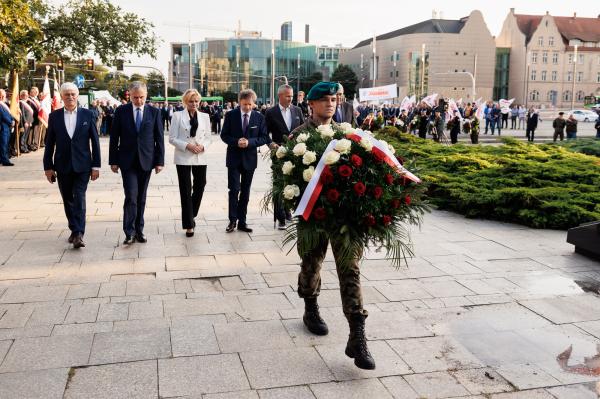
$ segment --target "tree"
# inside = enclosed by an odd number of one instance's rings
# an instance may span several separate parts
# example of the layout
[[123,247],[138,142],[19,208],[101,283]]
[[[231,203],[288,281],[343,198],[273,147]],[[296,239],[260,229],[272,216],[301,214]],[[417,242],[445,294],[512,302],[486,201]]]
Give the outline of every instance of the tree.
[[323,81],[323,76],[322,72],[318,71],[312,74],[308,77],[304,79],[301,79],[300,86],[300,90],[304,91],[307,95],[310,89],[317,83]]
[[347,65],[343,64],[339,64],[331,76],[331,82],[339,82],[344,88],[345,97],[348,99],[352,99],[355,96],[358,83],[358,78],[354,71]]
[[150,71],[146,76],[146,81],[148,89],[148,97],[159,96],[164,96],[164,84],[165,84],[163,76],[159,73],[154,71]]
[[0,7],[0,19],[2,26],[0,33],[0,68],[11,70],[19,70],[24,64],[27,56],[32,55],[38,60],[47,55],[53,55],[64,59],[75,58],[84,58],[90,54],[97,55],[103,64],[110,65],[129,54],[156,56],[156,46],[157,38],[152,31],[153,25],[135,14],[127,12],[105,0],[70,0],[65,5],[53,6],[41,0],[3,0]]

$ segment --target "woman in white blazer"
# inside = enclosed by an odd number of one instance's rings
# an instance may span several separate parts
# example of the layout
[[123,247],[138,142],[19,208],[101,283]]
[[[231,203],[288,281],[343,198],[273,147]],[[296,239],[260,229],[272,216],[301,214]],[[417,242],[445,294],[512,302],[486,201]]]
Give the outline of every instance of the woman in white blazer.
[[183,95],[182,100],[185,107],[182,111],[174,112],[169,133],[169,143],[175,147],[174,160],[178,176],[182,213],[182,226],[186,231],[186,237],[194,236],[195,218],[198,213],[206,183],[207,160],[205,152],[211,141],[211,131],[209,115],[198,111],[201,97],[198,91],[194,89],[188,89]]

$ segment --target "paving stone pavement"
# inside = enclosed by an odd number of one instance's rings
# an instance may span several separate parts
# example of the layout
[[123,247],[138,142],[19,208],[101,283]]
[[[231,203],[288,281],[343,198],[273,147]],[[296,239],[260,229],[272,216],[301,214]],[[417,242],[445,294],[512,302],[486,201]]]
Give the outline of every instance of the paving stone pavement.
[[255,232],[227,234],[227,186],[223,144],[216,137],[208,152],[208,180],[194,238],[186,238],[181,227],[178,187],[171,146],[167,145],[167,169],[151,178],[146,213],[147,244],[120,245],[123,195],[120,177],[106,167],[108,139],[101,139],[104,166],[99,180],[90,183],[87,195],[87,247],[74,251],[66,242],[68,234],[58,189],[44,181],[40,151],[17,159],[15,167],[0,169],[0,398],[271,398],[485,398],[502,399],[547,398],[564,399],[597,398],[600,387],[599,377],[564,370],[557,362],[557,356],[572,345],[573,351],[568,366],[578,365],[596,354],[600,338],[600,297],[583,291],[576,281],[600,284],[600,264],[573,253],[563,231],[535,230],[511,224],[468,219],[438,210],[426,215],[422,229],[412,231],[416,255],[399,271],[390,266],[380,251],[368,250],[361,267],[370,347],[378,363],[375,371],[360,370],[342,353],[349,329],[343,316],[332,254],[328,253],[322,273],[323,289],[319,303],[332,332],[323,338],[308,334],[301,323],[303,302],[295,294],[299,257],[281,244],[282,233],[273,229],[272,215],[261,213],[260,201],[269,184],[268,161],[261,160],[255,174],[248,219]]

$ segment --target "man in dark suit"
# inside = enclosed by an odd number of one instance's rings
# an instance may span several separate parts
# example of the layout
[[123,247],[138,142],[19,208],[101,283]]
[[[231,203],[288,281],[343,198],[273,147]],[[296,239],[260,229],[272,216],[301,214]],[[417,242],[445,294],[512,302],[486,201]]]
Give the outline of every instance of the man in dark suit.
[[226,114],[220,138],[227,144],[226,163],[228,171],[229,205],[229,223],[226,229],[228,233],[233,232],[237,225],[238,230],[245,232],[252,232],[252,229],[247,226],[246,217],[251,185],[254,172],[257,166],[257,148],[270,142],[264,118],[260,112],[253,110],[257,97],[255,92],[249,88],[239,92],[239,107]]
[[305,99],[305,94],[303,91],[299,91],[297,95],[296,105],[302,110],[302,113],[305,119],[309,117],[309,108],[308,103]]
[[99,171],[101,164],[99,139],[96,125],[91,111],[77,107],[78,89],[73,83],[67,82],[62,85],[60,91],[64,107],[51,112],[49,116],[43,162],[46,178],[51,183],[57,181],[63,201],[65,213],[68,220],[68,226],[71,232],[68,241],[75,248],[86,247],[83,238],[85,232],[86,192],[89,180],[95,181],[99,176]]
[[[270,108],[266,111],[265,118],[267,126],[267,130],[271,135],[272,142],[280,146],[284,141],[284,136],[286,137],[297,127],[304,123],[304,118],[302,109],[291,104],[293,96],[293,88],[286,84],[279,87],[277,92],[279,101],[278,105]],[[274,211],[275,217],[278,222],[278,229],[285,230],[285,223],[286,219],[291,221],[291,213],[283,207],[281,203],[276,202]]]
[[110,137],[109,162],[112,172],[117,173],[121,169],[125,196],[124,207],[123,228],[125,235],[124,244],[128,245],[136,241],[144,244],[147,240],[143,233],[145,208],[147,189],[152,169],[158,174],[164,168],[164,140],[163,125],[160,110],[151,106],[145,105],[147,94],[147,88],[145,84],[140,82],[133,82],[129,88],[131,103],[120,106],[115,112]]
[[210,112],[211,120],[211,125],[212,132],[216,134],[220,134],[221,130],[221,123],[223,115],[223,109],[221,105],[220,106],[219,101],[215,101],[211,106],[211,114]]
[[342,85],[338,82],[338,91],[336,95],[337,104],[335,114],[334,112],[333,120],[338,123],[344,123],[344,122],[352,124],[352,126],[356,126],[356,118],[355,118],[353,105],[347,102],[344,95],[344,89]]

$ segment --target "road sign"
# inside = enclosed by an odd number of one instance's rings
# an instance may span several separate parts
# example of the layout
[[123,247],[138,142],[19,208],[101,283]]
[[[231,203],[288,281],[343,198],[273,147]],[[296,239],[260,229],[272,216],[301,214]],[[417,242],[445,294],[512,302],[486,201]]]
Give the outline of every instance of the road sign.
[[82,88],[84,87],[85,79],[83,75],[76,75],[75,78],[74,82],[78,88]]

